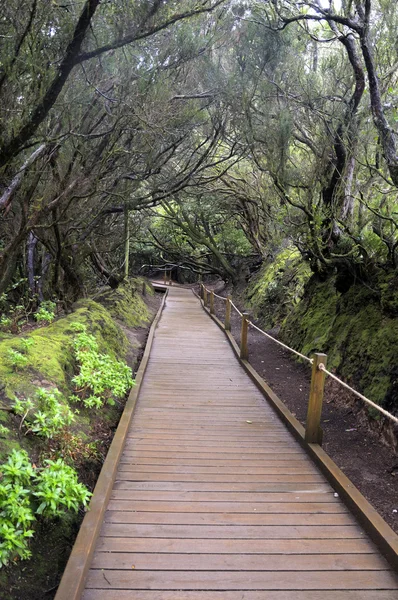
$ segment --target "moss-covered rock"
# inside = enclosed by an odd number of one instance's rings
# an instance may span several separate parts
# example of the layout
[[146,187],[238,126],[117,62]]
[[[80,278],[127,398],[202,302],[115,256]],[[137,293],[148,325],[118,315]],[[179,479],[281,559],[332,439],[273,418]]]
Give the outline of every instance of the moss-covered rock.
[[250,307],[262,326],[269,328],[280,323],[299,302],[304,291],[304,287],[310,276],[310,270],[308,264],[304,262],[297,248],[289,246],[277,254],[274,261],[264,263],[258,274],[253,279],[246,292],[246,297]]
[[398,344],[398,318],[393,317],[398,301],[398,293],[391,284],[395,277],[388,274],[376,281],[351,285],[345,293],[336,292],[334,276],[322,283],[314,277],[308,282],[302,302],[286,317],[281,330],[281,337],[285,342],[307,355],[319,350],[328,354],[328,364],[357,389],[376,402],[391,410],[398,410],[398,398],[396,348]]
[[[116,358],[124,358],[127,350],[127,340],[121,329],[115,323],[106,308],[97,302],[89,300],[82,300],[75,305],[75,311],[68,316],[59,319],[47,327],[41,327],[21,336],[13,336],[0,341],[0,383],[3,387],[3,395],[10,400],[16,395],[29,395],[37,386],[39,381],[47,381],[65,393],[68,388],[68,378],[72,375],[74,361],[73,357],[72,342],[75,333],[71,327],[71,323],[81,323],[87,325],[89,331],[95,335],[98,341],[101,352],[110,354]],[[26,355],[29,364],[24,368],[17,370],[13,367],[8,356],[9,349],[14,349]],[[28,349],[24,348],[22,339],[28,339],[34,342]]]
[[[129,353],[131,343],[126,335],[128,328],[147,326],[151,318],[151,314],[138,290],[142,290],[142,281],[135,280],[119,289],[104,292],[96,297],[95,301],[90,299],[82,299],[75,304],[72,313],[50,324],[19,335],[5,335],[0,338],[0,408],[0,424],[10,429],[8,433],[0,435],[0,457],[5,455],[14,448],[22,446],[31,454],[38,441],[30,437],[20,436],[18,432],[18,419],[9,410],[14,402],[16,396],[22,398],[33,397],[38,387],[57,387],[63,395],[62,401],[66,402],[72,391],[71,380],[74,374],[75,364],[72,341],[76,334],[71,324],[77,323],[84,324],[89,332],[95,336],[99,346],[99,352],[111,355],[116,360],[125,360]],[[76,418],[74,426],[82,437],[90,430],[90,419],[83,410]],[[17,369],[9,355],[9,350],[15,350],[27,357],[27,366]],[[115,411],[107,406],[112,421],[115,417]],[[33,342],[27,347],[25,340]]]
[[150,321],[150,314],[141,294],[144,284],[147,295],[153,295],[153,290],[152,286],[140,278],[136,278],[123,285],[119,286],[116,290],[107,290],[97,295],[94,299],[103,305],[108,311],[111,316],[129,327],[139,327],[144,326]]

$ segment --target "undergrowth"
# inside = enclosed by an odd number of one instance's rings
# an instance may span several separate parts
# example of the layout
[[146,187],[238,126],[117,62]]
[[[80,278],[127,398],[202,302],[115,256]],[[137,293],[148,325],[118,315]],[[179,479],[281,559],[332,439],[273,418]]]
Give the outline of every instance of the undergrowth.
[[38,518],[47,519],[58,517],[62,518],[68,510],[77,511],[81,505],[87,506],[91,494],[84,485],[78,482],[76,471],[59,459],[55,461],[45,460],[43,468],[38,469],[30,462],[27,452],[22,450],[14,450],[10,455],[6,463],[0,467],[1,482],[0,487],[0,566],[8,564],[10,560],[25,559],[30,558],[29,540],[34,534],[33,524]]
[[79,372],[72,380],[76,387],[72,400],[80,400],[88,408],[101,408],[105,402],[111,405],[115,405],[115,399],[123,398],[128,390],[133,384],[132,371],[125,363],[113,359],[110,355],[99,352],[98,344],[95,337],[87,332],[87,326],[77,323],[70,327],[78,332],[73,341],[75,355],[79,368]]

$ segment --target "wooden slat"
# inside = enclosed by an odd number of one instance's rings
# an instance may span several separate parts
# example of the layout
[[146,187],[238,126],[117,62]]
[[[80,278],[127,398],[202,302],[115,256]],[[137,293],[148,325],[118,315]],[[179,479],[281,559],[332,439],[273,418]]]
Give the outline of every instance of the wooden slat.
[[104,537],[163,538],[169,539],[174,538],[181,539],[185,538],[194,539],[320,539],[363,539],[363,533],[359,527],[353,526],[320,526],[312,525],[300,526],[296,525],[282,526],[273,525],[267,526],[256,524],[252,526],[202,525],[149,525],[118,523],[112,523],[104,522],[101,535]]
[[[150,571],[154,570],[167,571],[267,571],[286,571],[287,565],[283,557],[276,555],[233,555],[211,554],[202,555],[176,554],[172,555],[162,554],[143,554],[98,552],[93,560],[92,569],[121,570],[138,570]],[[356,554],[344,556],[344,562],[339,555],[328,554],[326,555],[293,555],[289,558],[288,571],[366,571],[385,570],[385,561],[380,557],[374,554]]]
[[150,589],[169,590],[194,589],[203,590],[205,585],[207,589],[218,590],[309,590],[313,589],[320,590],[366,590],[393,589],[398,590],[398,584],[394,576],[388,571],[340,571],[337,576],[336,571],[316,571],[312,572],[300,571],[300,578],[295,571],[258,571],[229,571],[227,575],[222,571],[206,571],[205,579],[202,572],[180,571],[153,571],[149,572],[130,570],[107,570],[105,578],[103,570],[90,570],[88,577],[86,587],[97,589]]
[[[134,591],[134,595],[133,600],[377,600],[396,600],[396,591],[377,590],[377,597],[374,590],[361,590],[329,591],[325,590],[305,591],[290,591],[286,590],[278,591],[245,591],[243,596],[241,591],[176,591],[163,591],[152,590],[148,591]],[[103,590],[94,589],[86,590],[84,595],[83,600],[132,600],[131,591],[123,590]]]
[[341,505],[337,497],[336,499],[331,490],[324,491],[319,493],[313,490],[274,492],[237,492],[183,491],[172,491],[122,490],[118,488],[113,490],[111,498],[115,500],[123,500],[131,502],[144,500],[151,501],[169,501],[174,503],[191,502],[203,503],[203,502],[226,503],[236,502],[239,503],[289,503],[329,503]]
[[249,502],[245,503],[239,502],[183,502],[161,501],[134,501],[116,500],[110,499],[108,506],[109,510],[136,511],[169,512],[184,512],[207,513],[211,512],[274,513],[306,513],[310,512],[325,513],[335,513],[346,512],[345,507],[339,502],[328,503],[326,502],[317,503],[313,502],[294,502],[290,503],[286,502]]
[[328,514],[311,513],[301,514],[273,514],[237,513],[162,513],[140,512],[107,511],[105,518],[105,522],[113,523],[174,524],[207,525],[254,525],[258,526],[267,525],[292,525],[296,526],[305,525],[320,525],[324,526],[337,525],[357,525],[354,519],[349,513]]
[[97,551],[118,552],[127,552],[162,553],[171,554],[176,553],[201,554],[205,553],[216,554],[279,554],[283,555],[302,554],[339,554],[343,555],[354,554],[374,554],[375,550],[373,545],[366,539],[338,539],[320,540],[316,539],[306,540],[301,539],[285,540],[257,540],[227,539],[220,540],[206,539],[175,539],[127,538],[100,537],[97,546]]
[[287,483],[283,482],[279,483],[246,483],[240,482],[236,483],[211,483],[167,482],[140,482],[116,481],[114,485],[114,490],[150,490],[154,491],[197,492],[204,493],[225,492],[229,493],[234,492],[255,492],[259,493],[272,492],[289,492],[298,493],[311,491],[316,493],[331,492],[326,483]]

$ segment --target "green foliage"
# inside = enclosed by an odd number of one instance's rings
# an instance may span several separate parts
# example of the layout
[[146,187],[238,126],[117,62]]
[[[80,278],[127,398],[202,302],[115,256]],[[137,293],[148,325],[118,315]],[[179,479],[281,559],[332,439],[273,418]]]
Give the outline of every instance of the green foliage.
[[55,316],[56,303],[51,301],[46,301],[41,303],[39,310],[34,314],[34,317],[39,324],[49,324],[54,320]]
[[36,486],[33,495],[41,502],[36,510],[36,514],[49,518],[61,516],[65,510],[74,510],[76,513],[80,505],[87,506],[91,494],[84,485],[78,482],[77,473],[73,468],[65,464],[61,458],[55,461],[49,460],[45,461],[45,467],[37,474],[35,482]]
[[27,357],[18,351],[10,348],[7,352],[7,359],[10,366],[16,371],[23,369],[30,363]]
[[246,292],[246,296],[252,309],[262,325],[269,328],[281,323],[300,301],[304,292],[304,288],[311,274],[308,264],[304,262],[299,251],[291,245],[277,253],[273,261],[267,261],[262,267],[258,275],[254,277]]
[[115,403],[113,398],[122,398],[133,384],[131,369],[125,364],[112,358],[108,355],[99,352],[98,344],[95,337],[87,332],[86,326],[76,335],[73,343],[76,357],[79,367],[79,373],[72,380],[76,386],[76,390],[85,406],[89,408],[95,407],[100,408],[105,401],[109,404]]
[[39,515],[46,518],[62,517],[68,510],[77,511],[80,505],[86,506],[91,495],[84,485],[78,483],[76,471],[60,459],[56,461],[47,460],[43,469],[34,469],[26,452],[14,450],[9,455],[6,463],[0,467],[0,566],[6,565],[11,560],[28,558],[32,555],[28,545],[29,539],[35,534],[32,525]]
[[60,433],[63,429],[71,424],[74,418],[73,414],[69,407],[62,403],[62,395],[56,387],[49,390],[40,387],[37,391],[34,403],[30,398],[24,399],[15,399],[14,408],[15,413],[23,417],[23,423],[29,432],[32,432],[41,437],[52,438]]
[[0,329],[4,331],[9,331],[9,329],[12,323],[12,319],[9,317],[5,315],[2,315],[0,318]]
[[35,343],[33,339],[27,338],[23,338],[20,340],[20,344],[22,348],[26,351],[28,351],[34,344]]
[[[30,313],[28,308],[24,304],[20,303],[16,305],[9,308],[1,315],[0,320],[0,330],[9,332],[14,333],[18,333],[22,325],[27,322]],[[5,307],[6,303],[7,294],[2,294],[0,297],[0,304],[2,303],[1,300],[3,297],[3,303]]]

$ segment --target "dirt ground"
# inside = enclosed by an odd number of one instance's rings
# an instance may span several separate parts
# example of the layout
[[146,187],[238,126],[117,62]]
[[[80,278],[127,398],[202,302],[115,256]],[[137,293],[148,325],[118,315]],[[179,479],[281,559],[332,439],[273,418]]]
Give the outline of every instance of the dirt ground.
[[[330,381],[326,384],[321,426],[324,431],[323,448],[394,530],[398,533],[398,457],[393,449],[384,445],[377,432],[373,431],[364,415],[362,402],[349,394],[335,382]],[[250,329],[248,342],[249,354],[249,361],[252,365],[300,422],[305,424],[311,377],[311,370],[309,365],[297,362],[293,355],[255,330]],[[232,310],[231,331],[239,344],[241,319],[236,312]],[[225,311],[225,302],[215,299],[215,311],[220,320],[224,321]],[[277,338],[277,330],[271,330],[269,334]]]

